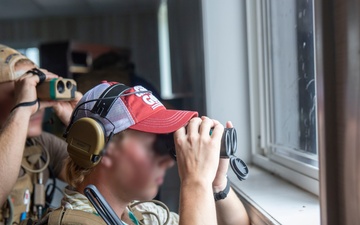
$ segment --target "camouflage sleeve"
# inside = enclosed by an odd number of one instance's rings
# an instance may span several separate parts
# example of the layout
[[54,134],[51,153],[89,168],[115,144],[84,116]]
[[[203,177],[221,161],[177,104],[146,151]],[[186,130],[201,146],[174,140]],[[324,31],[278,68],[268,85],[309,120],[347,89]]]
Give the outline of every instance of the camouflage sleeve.
[[[164,224],[166,221],[169,216],[169,218],[168,225],[178,225],[179,223],[179,215],[176,213],[167,211],[166,209],[161,206],[149,201],[150,202],[146,202],[136,205],[135,207],[137,211],[141,212],[143,219],[142,221],[145,225],[158,224],[157,221],[156,215],[159,219],[161,223],[159,224]],[[156,216],[154,216],[155,213]]]

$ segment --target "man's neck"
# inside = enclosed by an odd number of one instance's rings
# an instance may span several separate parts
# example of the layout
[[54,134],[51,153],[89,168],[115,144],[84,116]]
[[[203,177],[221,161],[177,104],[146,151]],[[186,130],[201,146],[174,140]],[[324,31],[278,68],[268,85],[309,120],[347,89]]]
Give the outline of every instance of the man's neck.
[[84,190],[88,185],[93,184],[98,190],[108,204],[116,214],[120,219],[125,211],[126,213],[126,209],[127,205],[131,202],[120,200],[116,195],[111,192],[111,188],[108,187],[104,184],[100,184],[96,182],[83,182],[77,189],[77,191],[83,194],[84,194]]

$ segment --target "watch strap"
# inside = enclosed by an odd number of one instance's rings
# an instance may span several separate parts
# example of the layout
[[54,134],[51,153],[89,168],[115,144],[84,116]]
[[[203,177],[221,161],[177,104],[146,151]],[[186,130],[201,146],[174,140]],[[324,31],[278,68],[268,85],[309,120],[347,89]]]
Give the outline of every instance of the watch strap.
[[227,184],[224,190],[216,193],[214,193],[214,197],[215,201],[221,200],[226,198],[230,190],[230,183],[228,179],[227,180]]

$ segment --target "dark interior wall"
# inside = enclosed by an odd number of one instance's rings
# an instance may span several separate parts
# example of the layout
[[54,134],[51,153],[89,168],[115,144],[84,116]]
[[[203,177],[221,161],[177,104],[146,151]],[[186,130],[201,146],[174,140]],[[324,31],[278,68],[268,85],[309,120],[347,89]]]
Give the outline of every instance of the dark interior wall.
[[183,100],[183,107],[199,111],[200,115],[206,115],[205,86],[204,54],[203,45],[203,34],[202,13],[201,0],[168,0],[169,33],[170,43],[172,76],[174,93],[184,93],[187,95]]
[[[168,0],[168,18],[169,28],[170,50],[171,59],[172,89],[174,94],[180,96],[171,102],[182,106],[181,107],[185,109],[195,110],[199,112],[199,115],[206,115],[205,86],[204,54],[203,45],[203,36],[202,13],[201,0]],[[175,166],[167,172],[165,180],[170,182],[165,182],[162,188],[160,195],[162,199],[166,199],[165,203],[167,204],[170,210],[177,212],[179,204],[179,192],[180,183],[178,177],[177,167]]]
[[131,59],[135,64],[137,73],[151,82],[156,88],[160,89],[158,40],[157,25],[157,14],[156,9],[147,11],[126,13],[118,14],[94,15],[36,18],[28,18],[12,20],[0,20],[0,42],[16,48],[39,46],[40,43],[70,40],[81,42],[103,44],[127,48],[131,50]]

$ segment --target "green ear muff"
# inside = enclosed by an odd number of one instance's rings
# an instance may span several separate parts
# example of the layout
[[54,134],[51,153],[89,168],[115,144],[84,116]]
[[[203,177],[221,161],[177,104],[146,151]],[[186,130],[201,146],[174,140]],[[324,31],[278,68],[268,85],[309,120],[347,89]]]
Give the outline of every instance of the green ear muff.
[[98,164],[102,156],[102,151],[105,146],[106,140],[105,130],[101,122],[93,118],[85,117],[87,118],[82,118],[73,123],[68,133],[66,140],[68,144],[68,152],[70,156],[76,163],[78,165],[84,168],[90,168]]

